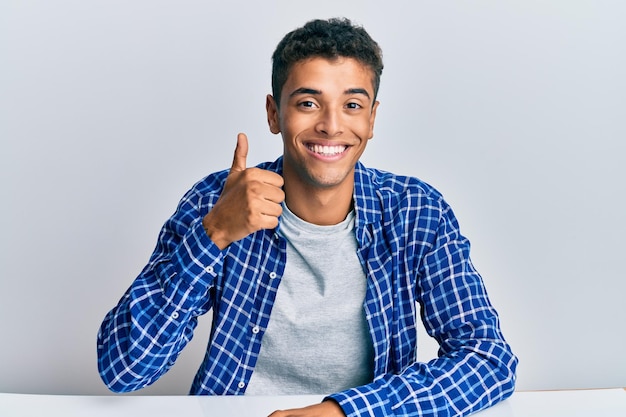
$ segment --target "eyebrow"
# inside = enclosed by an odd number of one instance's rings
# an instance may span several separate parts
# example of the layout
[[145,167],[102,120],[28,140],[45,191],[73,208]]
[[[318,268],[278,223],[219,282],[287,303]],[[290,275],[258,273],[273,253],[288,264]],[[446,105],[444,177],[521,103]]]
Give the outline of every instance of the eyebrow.
[[[291,98],[297,95],[321,95],[323,91],[310,88],[302,87],[293,91],[290,95]],[[344,91],[344,95],[349,95],[360,94],[365,95],[368,99],[371,98],[369,94],[366,89],[360,88],[350,88]]]
[[364,95],[369,99],[371,98],[369,94],[366,89],[360,88],[352,88],[345,91],[344,94],[349,95],[360,94]]

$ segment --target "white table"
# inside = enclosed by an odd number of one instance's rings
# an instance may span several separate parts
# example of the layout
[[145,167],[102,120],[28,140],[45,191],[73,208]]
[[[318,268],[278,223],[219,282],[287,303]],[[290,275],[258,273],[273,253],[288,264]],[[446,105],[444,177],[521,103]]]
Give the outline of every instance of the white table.
[[[0,417],[36,417],[40,416],[87,417],[219,417],[265,417],[278,408],[284,409],[303,406],[319,402],[323,397],[316,396],[261,397],[247,396],[217,396],[213,397],[183,396],[77,396],[14,394],[0,393]],[[479,417],[626,417],[626,391],[622,389],[600,390],[517,392],[509,399],[491,408],[473,415]]]

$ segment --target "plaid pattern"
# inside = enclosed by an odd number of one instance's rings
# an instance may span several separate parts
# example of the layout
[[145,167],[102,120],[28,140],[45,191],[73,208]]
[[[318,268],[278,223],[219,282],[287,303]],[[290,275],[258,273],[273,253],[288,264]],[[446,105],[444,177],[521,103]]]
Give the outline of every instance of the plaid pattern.
[[[454,214],[437,191],[419,180],[366,168],[359,163],[355,171],[355,232],[359,246],[358,255],[369,279],[364,307],[375,350],[375,378],[372,383],[330,395],[343,409],[347,416],[436,416],[464,415],[489,406],[513,393],[517,360],[500,332],[498,318],[488,299],[482,280],[469,259],[469,242],[461,235]],[[223,171],[210,175],[196,184],[183,198],[173,216],[165,223],[148,264],[124,295],[117,306],[106,315],[98,334],[98,367],[103,380],[111,390],[121,392],[136,390],[151,384],[173,365],[178,355],[191,338],[199,316],[212,309],[214,315],[209,347],[191,388],[191,394],[243,394],[253,371],[286,260],[285,243],[276,230],[262,230],[232,244],[221,252],[205,234],[200,221],[218,199],[228,172]],[[417,321],[420,316],[429,334],[440,343],[439,357],[427,363],[416,362]],[[283,159],[259,167],[281,173]]]

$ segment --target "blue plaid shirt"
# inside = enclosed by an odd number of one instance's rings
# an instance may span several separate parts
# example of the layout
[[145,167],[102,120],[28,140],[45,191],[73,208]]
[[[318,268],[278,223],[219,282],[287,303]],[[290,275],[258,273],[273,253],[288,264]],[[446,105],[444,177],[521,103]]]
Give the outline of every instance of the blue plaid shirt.
[[[355,171],[355,232],[359,247],[358,256],[367,275],[367,291],[363,306],[369,326],[375,352],[374,381],[327,397],[338,402],[347,416],[438,416],[463,415],[490,406],[513,393],[517,361],[501,333],[497,314],[489,302],[482,280],[470,261],[468,241],[460,233],[458,224],[450,208],[435,189],[416,179],[367,168],[359,163]],[[213,309],[213,324],[208,351],[191,387],[191,394],[244,394],[254,368],[286,261],[286,243],[276,230],[258,231],[220,251],[204,232],[201,221],[220,196],[228,171],[211,174],[199,182],[184,196],[173,216],[165,223],[150,261],[114,309],[107,314],[98,334],[98,364],[101,377],[111,390],[121,392],[136,390],[153,383],[174,364],[178,355],[191,339],[198,317]],[[416,362],[417,321],[420,316],[429,334],[440,343],[439,357],[427,363]],[[261,164],[261,168],[281,173],[282,158],[274,162]]]

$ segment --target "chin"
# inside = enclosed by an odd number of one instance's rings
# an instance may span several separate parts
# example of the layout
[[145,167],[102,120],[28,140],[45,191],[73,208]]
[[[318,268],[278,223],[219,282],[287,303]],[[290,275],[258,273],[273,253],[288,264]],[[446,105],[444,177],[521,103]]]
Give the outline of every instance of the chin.
[[333,188],[339,186],[345,182],[347,176],[324,176],[323,177],[317,176],[310,177],[310,184],[318,188],[324,189],[328,189]]

